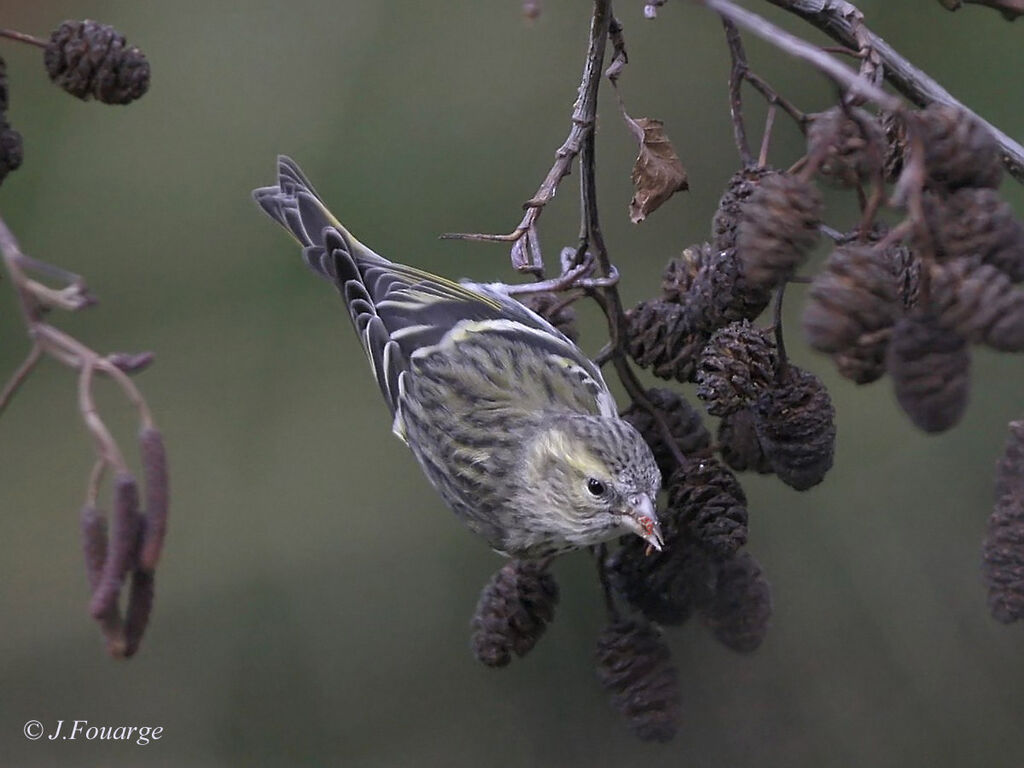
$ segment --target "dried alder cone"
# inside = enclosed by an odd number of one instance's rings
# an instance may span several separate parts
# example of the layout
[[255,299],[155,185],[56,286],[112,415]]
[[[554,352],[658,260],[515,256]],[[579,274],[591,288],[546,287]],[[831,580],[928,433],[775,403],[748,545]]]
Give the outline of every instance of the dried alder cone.
[[639,223],[665,202],[676,192],[688,189],[687,173],[670,141],[665,134],[663,123],[659,120],[648,118],[633,119],[624,114],[627,126],[639,143],[639,153],[634,164],[631,178],[635,190],[630,205],[630,218],[633,223]]
[[968,402],[970,358],[966,341],[956,333],[943,327],[934,316],[918,313],[903,318],[895,325],[888,352],[887,368],[892,378],[897,401],[913,423],[925,432],[934,433],[945,431],[956,425],[964,414]]
[[781,175],[778,170],[767,167],[740,168],[731,178],[720,200],[712,222],[712,236],[715,249],[721,251],[735,248],[737,243],[738,229],[740,224],[742,207],[765,179]]
[[482,592],[472,623],[472,645],[475,657],[484,664],[491,667],[506,666],[514,655],[522,657],[533,648],[552,619],[559,595],[557,584],[544,563],[525,560],[511,560],[497,572]]
[[649,300],[639,304],[627,313],[628,327],[628,350],[632,358],[642,367],[649,368],[658,377],[688,382],[695,375],[697,358],[706,340],[706,335],[698,329],[691,309],[678,304],[657,300]]
[[813,348],[826,353],[843,353],[857,345],[862,338],[892,327],[900,314],[896,280],[887,254],[869,245],[852,244],[836,248],[830,255],[823,268],[813,279],[803,313],[803,328],[806,339]]
[[631,730],[641,739],[651,741],[668,741],[676,734],[679,717],[680,695],[676,670],[671,662],[669,650],[656,627],[644,621],[629,619],[619,619],[605,628],[598,639],[597,650],[597,670],[600,683],[610,695],[613,707],[625,718]]
[[578,342],[579,334],[576,324],[576,314],[570,302],[566,301],[566,297],[552,292],[538,292],[526,294],[519,297],[519,301],[534,312],[541,316],[573,342]]
[[[923,199],[926,224],[936,249],[936,256],[943,261],[965,258],[977,258],[1005,272],[1014,283],[1024,280],[1024,228],[1014,215],[1012,208],[992,189],[964,188],[946,196],[926,194]],[[916,243],[920,249],[927,247],[927,243]]]
[[720,416],[728,415],[751,405],[763,389],[771,386],[775,379],[778,360],[774,336],[770,330],[757,328],[745,320],[727,326],[715,332],[702,352],[697,373],[697,394],[704,402],[709,414]]
[[662,520],[666,543],[662,550],[648,553],[646,545],[638,538],[627,539],[606,561],[606,569],[616,590],[634,610],[641,612],[647,618],[662,625],[679,625],[689,619],[695,609],[709,602],[711,589],[710,556],[704,548],[690,538],[674,517],[668,516]]
[[992,266],[968,259],[960,259],[946,264],[933,265],[930,271],[930,306],[938,324],[972,343],[983,343],[999,351],[1018,352],[1024,351],[1024,291],[1014,288],[1006,274]]
[[1024,420],[1009,423],[1010,432],[1003,455],[997,464],[996,483],[996,501],[988,522],[988,528],[983,547],[983,574],[988,590],[988,602],[991,613],[999,622],[1008,623],[1024,618]]
[[775,174],[765,177],[740,207],[736,246],[746,279],[754,285],[770,290],[789,279],[803,262],[817,241],[822,205],[820,193],[814,185],[796,176]]
[[[702,420],[699,412],[680,395],[669,390],[654,388],[646,390],[646,397],[659,412],[673,437],[677,450],[685,456],[703,452],[710,446],[711,437]],[[642,407],[634,403],[620,415],[638,430],[650,447],[663,477],[668,477],[676,467],[674,452],[666,442],[659,426],[652,414]]]
[[730,470],[712,457],[697,457],[685,461],[667,481],[668,499],[667,515],[673,519],[675,527],[685,528],[689,536],[712,555],[722,558],[732,555],[748,541],[748,514],[745,495],[741,486]]
[[820,483],[833,463],[836,433],[835,414],[827,389],[817,376],[790,364],[776,386],[761,393],[754,407],[755,425],[758,440],[779,479],[797,490],[806,490]]
[[723,417],[720,421],[717,436],[719,452],[723,461],[732,469],[740,472],[749,470],[762,474],[770,474],[774,471],[769,458],[765,453],[757,436],[755,416],[750,409],[744,409]]
[[5,60],[0,56],[0,184],[10,172],[18,169],[23,162],[23,143],[21,134],[12,128],[7,121],[6,113],[9,107],[9,87],[7,77]]
[[837,106],[827,111],[813,116],[808,129],[808,155],[813,158],[820,158],[817,170],[822,176],[843,186],[851,186],[881,178],[886,149],[886,138],[882,127],[872,115],[861,109]]
[[921,132],[922,143],[925,151],[925,165],[930,183],[951,190],[963,187],[999,187],[1003,173],[998,144],[990,130],[965,111],[955,106],[934,103],[914,114],[912,118]]
[[94,98],[107,104],[127,104],[141,97],[148,89],[150,78],[150,66],[144,55],[135,46],[129,47],[124,37],[112,27],[92,20],[77,21],[68,19],[53,31],[44,52],[44,63],[51,80],[67,92],[83,100]]
[[749,553],[741,552],[736,557],[716,563],[714,570],[714,587],[711,599],[702,613],[703,621],[712,631],[716,639],[728,648],[740,653],[751,653],[761,645],[766,635],[773,609],[770,586],[764,576],[760,565]]

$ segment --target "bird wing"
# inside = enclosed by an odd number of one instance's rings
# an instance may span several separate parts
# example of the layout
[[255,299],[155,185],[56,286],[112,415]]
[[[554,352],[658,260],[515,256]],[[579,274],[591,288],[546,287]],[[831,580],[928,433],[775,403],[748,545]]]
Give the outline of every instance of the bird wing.
[[471,337],[474,342],[515,340],[551,357],[587,383],[598,411],[615,413],[614,403],[598,368],[565,336],[537,314],[492,286],[461,284],[416,268],[388,261],[361,243],[331,214],[297,165],[289,157],[278,157],[278,184],[253,191],[254,200],[302,244],[304,261],[316,273],[332,282],[341,294],[370,361],[373,372],[392,413],[398,411],[402,378],[413,355],[431,354]]

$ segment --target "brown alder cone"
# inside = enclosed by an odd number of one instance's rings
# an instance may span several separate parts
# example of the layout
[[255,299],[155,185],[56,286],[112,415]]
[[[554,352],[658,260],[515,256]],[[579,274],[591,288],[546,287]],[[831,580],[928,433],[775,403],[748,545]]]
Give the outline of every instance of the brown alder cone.
[[770,330],[757,328],[745,320],[721,328],[713,334],[700,356],[697,373],[697,394],[704,402],[709,414],[723,416],[750,406],[761,390],[772,385],[775,379],[778,358],[774,336]]
[[729,250],[735,248],[743,203],[747,201],[764,179],[781,174],[778,170],[766,167],[740,169],[732,176],[721,198],[712,222],[713,248],[718,251]]
[[824,157],[818,167],[818,173],[830,180],[843,186],[852,186],[881,176],[887,143],[884,131],[878,120],[871,114],[859,108],[850,108],[851,115],[839,105],[829,110],[812,116],[807,133],[808,155]]
[[767,633],[773,609],[771,590],[759,563],[748,552],[740,552],[734,557],[715,564],[715,586],[711,600],[702,610],[702,617],[705,623],[712,631],[717,640],[730,649],[740,653],[751,653],[761,645]]
[[765,178],[742,206],[737,234],[736,249],[742,264],[745,277],[751,284],[767,290],[772,289],[791,277],[797,268],[802,264],[817,241],[822,207],[821,194],[814,185],[796,176],[777,174]]
[[821,482],[833,464],[836,432],[834,410],[827,389],[817,376],[790,364],[778,385],[761,393],[754,407],[755,423],[758,439],[776,474],[783,482],[797,490],[806,490]]
[[977,260],[959,259],[949,263],[933,265],[930,271],[930,306],[938,323],[973,343],[982,343],[1001,351],[1017,352],[1024,351],[1024,292],[1014,288],[1008,276],[991,265],[979,264]]
[[598,677],[603,688],[610,694],[613,707],[624,717],[633,733],[643,740],[664,742],[673,738],[678,727],[680,696],[676,670],[671,662],[669,649],[662,639],[660,631],[648,622],[631,619],[619,619],[605,628],[598,639],[596,656]]
[[576,314],[571,304],[565,303],[564,296],[553,292],[541,292],[537,293],[530,293],[517,297],[519,301],[534,312],[542,317],[567,337],[574,342],[579,341],[579,334],[576,324]]
[[748,515],[745,495],[739,482],[730,470],[713,457],[696,457],[687,461],[666,480],[668,495],[668,516],[674,520],[677,527],[686,529],[687,535],[715,557],[722,558],[730,556],[746,543],[748,532]]
[[897,400],[904,411],[916,426],[929,434],[947,430],[959,422],[965,412],[969,397],[970,358],[966,341],[957,334],[942,327],[936,318],[926,314],[920,313],[902,318],[894,328],[888,351],[887,369],[892,379]]
[[684,249],[680,255],[669,260],[664,268],[662,278],[662,299],[670,302],[683,303],[687,301],[689,291],[700,269],[712,256],[712,247],[707,243],[690,246]]
[[[710,447],[711,437],[699,413],[682,395],[666,389],[653,388],[646,391],[647,398],[660,412],[674,438],[679,451],[685,456],[701,452]],[[676,459],[670,447],[666,443],[660,429],[653,416],[645,409],[635,403],[621,413],[622,417],[638,430],[650,447],[663,477],[667,478],[676,468]]]
[[542,562],[526,560],[511,560],[493,576],[482,592],[472,622],[472,645],[474,654],[479,661],[490,667],[500,667],[509,664],[513,654],[522,657],[535,646],[553,617],[559,594],[557,584]]
[[900,314],[901,308],[897,291],[898,287],[889,256],[868,245],[853,244],[837,247],[830,255],[823,268],[813,279],[803,313],[803,329],[808,342],[814,349],[829,353],[841,353],[856,345],[862,337],[892,326]]
[[654,300],[642,302],[627,312],[628,352],[640,367],[650,368],[653,374],[661,378],[689,381],[695,374],[698,355],[703,348],[708,336],[697,327],[691,308],[673,303]]
[[67,92],[83,100],[94,98],[108,104],[127,104],[141,97],[148,90],[150,79],[150,66],[144,55],[136,47],[127,45],[125,38],[112,27],[92,20],[66,20],[53,31],[44,52],[44,63],[51,80]]
[[719,452],[723,461],[732,469],[740,472],[749,470],[762,474],[771,474],[774,470],[757,437],[754,415],[750,409],[743,409],[722,418],[719,424],[717,437]]
[[999,622],[1008,623],[1024,618],[1024,421],[1014,421],[1009,424],[1010,433],[1002,456],[997,464],[996,483],[996,501],[988,522],[988,528],[983,547],[983,575],[988,591],[988,602],[991,613]]
[[[936,249],[936,255],[941,262],[962,258],[980,258],[983,263],[990,264],[1006,273],[1013,282],[1024,281],[1024,228],[1015,216],[1011,207],[993,189],[969,189],[965,188],[944,197],[928,194],[923,196],[925,219]],[[920,242],[917,246],[924,247],[926,243]]]
[[669,509],[662,517],[662,529],[666,544],[661,551],[648,552],[649,548],[644,541],[635,536],[624,539],[621,546],[607,558],[607,571],[616,590],[631,606],[649,619],[663,625],[678,625],[684,623],[696,608],[710,600],[712,583],[710,555],[680,527],[680,523]]
[[989,129],[961,108],[936,102],[914,114],[913,118],[922,131],[922,142],[925,149],[925,166],[930,182],[950,190],[962,187],[999,187],[1003,172],[998,143]]

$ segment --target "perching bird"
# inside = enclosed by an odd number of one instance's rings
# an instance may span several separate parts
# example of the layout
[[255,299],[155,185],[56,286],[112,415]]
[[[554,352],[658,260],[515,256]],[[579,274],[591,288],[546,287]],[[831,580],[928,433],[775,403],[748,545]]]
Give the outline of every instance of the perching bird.
[[662,479],[649,447],[637,431],[618,417],[616,406],[598,368],[562,333],[494,285],[461,284],[382,258],[353,237],[330,213],[296,164],[287,157],[278,157],[278,185],[254,190],[254,200],[301,243],[306,264],[337,287],[345,302],[392,416],[394,433],[410,447],[428,478],[457,516],[501,553],[517,557],[541,557],[592,545],[632,531],[660,550],[662,540],[653,503]]

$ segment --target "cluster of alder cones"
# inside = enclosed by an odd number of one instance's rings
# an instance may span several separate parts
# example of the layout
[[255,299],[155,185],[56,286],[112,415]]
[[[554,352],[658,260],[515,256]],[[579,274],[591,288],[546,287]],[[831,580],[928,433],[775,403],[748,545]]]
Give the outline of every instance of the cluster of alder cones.
[[[965,411],[969,393],[969,344],[983,344],[1000,351],[1024,351],[1024,291],[1014,285],[1024,279],[1024,229],[996,190],[1002,176],[999,150],[988,129],[961,110],[939,105],[899,115],[877,115],[843,104],[808,119],[808,154],[789,171],[747,166],[733,176],[714,216],[710,242],[689,247],[666,264],[660,294],[628,311],[629,352],[634,361],[660,378],[692,384],[708,415],[719,418],[714,438],[699,411],[680,392],[654,387],[622,413],[648,440],[662,471],[666,494],[660,515],[667,545],[652,554],[637,537],[626,538],[601,563],[610,591],[610,622],[598,640],[597,671],[615,706],[641,739],[667,740],[676,732],[680,692],[660,627],[681,624],[696,614],[724,645],[738,652],[755,651],[766,635],[772,608],[770,588],[757,562],[747,551],[748,502],[735,472],[770,473],[800,492],[819,484],[832,465],[836,435],[833,405],[821,379],[787,361],[779,311],[768,328],[754,324],[807,260],[821,238],[823,205],[817,182],[858,189],[864,215],[858,227],[846,236],[833,232],[833,250],[810,281],[802,322],[808,344],[831,357],[840,375],[862,386],[890,375],[898,402],[913,424],[930,433],[954,427]],[[531,650],[552,617],[559,590],[545,564],[513,560],[483,590],[473,623],[474,654],[486,665],[501,666]],[[1024,616],[1024,422],[1015,422],[997,485],[998,500],[985,547],[985,571],[993,614],[1005,622]],[[554,294],[530,297],[529,305],[575,339],[571,306]],[[886,194],[900,221],[886,225],[878,215]]]

